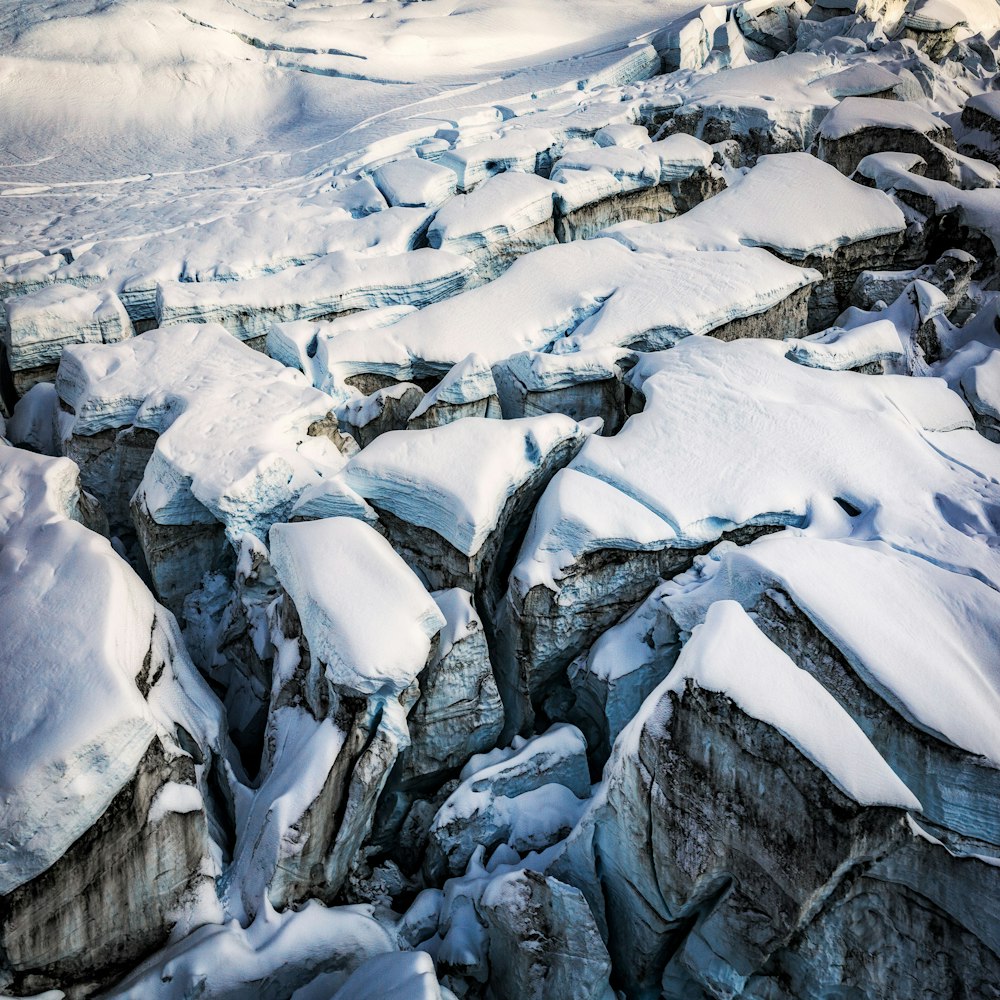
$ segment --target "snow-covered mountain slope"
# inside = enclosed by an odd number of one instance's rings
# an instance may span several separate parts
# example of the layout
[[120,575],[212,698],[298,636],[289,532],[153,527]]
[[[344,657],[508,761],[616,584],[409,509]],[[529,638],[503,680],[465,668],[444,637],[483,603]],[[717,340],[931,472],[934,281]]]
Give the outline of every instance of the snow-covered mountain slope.
[[748,0],[697,7],[685,0],[420,0],[26,0],[0,8],[0,994],[8,996],[334,1000],[1000,1000],[1000,74],[1000,0]]

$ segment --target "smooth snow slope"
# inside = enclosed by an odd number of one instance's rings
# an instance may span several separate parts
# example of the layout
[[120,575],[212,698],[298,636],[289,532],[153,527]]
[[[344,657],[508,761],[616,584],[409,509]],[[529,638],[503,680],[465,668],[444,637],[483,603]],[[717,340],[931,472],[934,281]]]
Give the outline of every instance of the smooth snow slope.
[[576,86],[620,59],[622,45],[699,6],[689,0],[639,0],[624,6],[612,0],[508,0],[345,3],[202,0],[18,0],[0,5],[0,90],[5,108],[18,110],[0,117],[0,257],[22,244],[55,248],[84,245],[98,237],[146,235],[220,215],[261,195],[261,187],[280,183],[291,195],[339,156],[363,150],[394,135],[429,127],[424,115],[462,120],[462,109]]

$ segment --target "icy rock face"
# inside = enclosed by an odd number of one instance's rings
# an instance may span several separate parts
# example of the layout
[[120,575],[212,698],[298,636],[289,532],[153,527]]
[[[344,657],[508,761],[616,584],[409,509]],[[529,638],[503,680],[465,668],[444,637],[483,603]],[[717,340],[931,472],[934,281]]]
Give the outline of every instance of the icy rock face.
[[573,997],[582,1000],[609,1000],[614,996],[609,984],[610,961],[585,898],[580,891],[551,877],[530,871],[520,871],[491,880],[476,909],[486,920],[488,930],[490,977],[487,996],[496,998],[519,997],[541,1000],[550,997]]
[[431,827],[424,867],[428,877],[437,880],[447,875],[461,875],[479,847],[489,853],[503,844],[521,853],[545,848],[563,838],[578,821],[591,791],[584,738],[572,725],[559,724],[531,740],[518,740],[507,750],[498,750],[489,755],[473,758],[462,773],[465,778],[440,808]]
[[557,469],[566,464],[580,448],[590,431],[565,416],[550,415],[509,421],[469,418],[432,429],[385,434],[348,463],[342,480],[375,508],[391,542],[433,587],[459,586],[478,595],[491,585],[493,574],[502,568],[535,501]]
[[43,288],[30,295],[19,296],[6,301],[7,318],[3,330],[7,361],[17,393],[23,394],[37,382],[51,379],[59,362],[63,348],[70,344],[91,343],[116,343],[132,336],[132,326],[124,307],[116,295],[108,291],[79,289],[65,283]]
[[[75,998],[112,981],[170,937],[222,918],[213,887],[220,855],[204,802],[209,780],[227,780],[220,769],[222,709],[188,659],[172,616],[156,604],[137,576],[105,540],[83,526],[86,502],[74,463],[0,445],[0,528],[3,532],[2,613],[6,652],[0,674],[4,843],[0,853],[0,981],[23,993],[59,986]],[[59,614],[60,629],[50,629],[51,615]]]
[[376,803],[399,753],[409,742],[405,710],[399,699],[424,669],[432,652],[432,640],[445,623],[437,605],[386,541],[368,525],[350,518],[274,525],[270,534],[272,563],[284,593],[272,631],[276,651],[260,781],[239,822],[240,832],[229,877],[235,904],[252,917],[268,904],[281,909],[311,896],[333,902],[359,849],[370,834]]
[[947,160],[940,147],[955,148],[950,127],[940,119],[909,102],[889,101],[859,97],[847,97],[824,119],[817,136],[817,154],[821,160],[834,166],[846,176],[850,176],[864,157],[873,153],[896,152],[920,155],[928,165],[928,176],[945,179],[948,172]]
[[447,623],[440,634],[437,652],[420,676],[420,696],[408,715],[411,745],[404,755],[402,781],[430,782],[462,767],[472,755],[493,749],[503,726],[503,710],[493,673],[484,629],[469,592],[452,588],[433,595]]
[[771,644],[736,604],[719,603],[689,640],[674,671],[651,696],[621,737],[605,774],[605,791],[583,825],[590,833],[610,950],[629,996],[700,990],[712,997],[741,996],[751,975],[808,924],[816,901],[833,891],[851,869],[859,868],[907,839],[903,809],[917,807],[916,799],[888,767],[852,720],[822,687]]
[[217,326],[193,324],[148,333],[120,345],[76,347],[66,351],[57,379],[59,399],[68,412],[62,428],[66,453],[80,463],[83,483],[108,505],[112,526],[128,526],[127,505],[158,595],[178,611],[185,595],[205,572],[228,568],[233,556],[225,537],[235,541],[245,531],[261,536],[273,522],[287,516],[302,490],[344,466],[330,397],[308,386],[301,375],[249,349]]

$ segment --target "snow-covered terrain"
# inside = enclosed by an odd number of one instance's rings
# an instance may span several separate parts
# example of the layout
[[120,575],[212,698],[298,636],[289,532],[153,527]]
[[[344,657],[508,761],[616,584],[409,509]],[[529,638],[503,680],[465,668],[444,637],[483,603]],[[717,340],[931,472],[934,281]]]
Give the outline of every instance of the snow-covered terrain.
[[291,0],[11,0],[0,14],[0,996],[244,1000],[1000,1000],[1000,0]]

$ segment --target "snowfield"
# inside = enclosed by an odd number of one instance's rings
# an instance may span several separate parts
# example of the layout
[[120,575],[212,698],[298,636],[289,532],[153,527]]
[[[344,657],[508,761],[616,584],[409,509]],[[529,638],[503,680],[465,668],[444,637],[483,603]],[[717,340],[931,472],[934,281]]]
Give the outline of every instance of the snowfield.
[[375,0],[16,0],[0,8],[0,992],[11,997],[245,1000],[1000,1000],[1000,0]]

